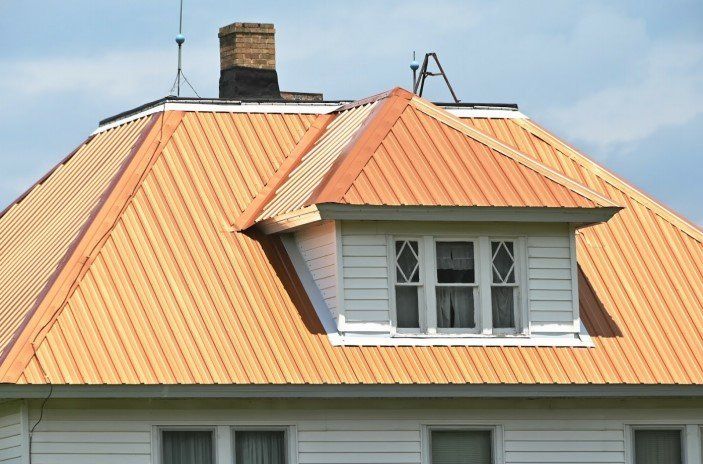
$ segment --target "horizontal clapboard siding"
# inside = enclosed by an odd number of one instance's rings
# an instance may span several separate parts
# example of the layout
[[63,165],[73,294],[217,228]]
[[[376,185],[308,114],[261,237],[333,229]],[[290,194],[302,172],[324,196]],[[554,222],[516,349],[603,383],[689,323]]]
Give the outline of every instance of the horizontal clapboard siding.
[[1,407],[0,410],[0,463],[7,464],[21,463],[23,454],[23,437],[21,407],[18,401]]
[[386,327],[390,320],[389,292],[387,246],[385,234],[347,234],[343,227],[342,235],[344,302],[345,320],[347,324],[362,323],[371,323]]
[[[509,401],[493,409],[469,407],[447,407],[446,402],[438,402],[437,407],[407,399],[403,408],[372,407],[351,407],[348,400],[312,402],[287,408],[284,401],[258,407],[232,408],[227,400],[211,400],[204,408],[194,401],[182,400],[167,407],[152,401],[139,408],[136,399],[123,408],[120,402],[110,402],[111,407],[95,406],[95,402],[72,401],[71,407],[46,408],[34,435],[31,460],[34,464],[103,463],[159,463],[151,458],[156,446],[156,426],[199,426],[218,427],[218,464],[233,464],[231,449],[220,440],[230,434],[230,427],[291,427],[291,464],[349,463],[354,464],[428,464],[422,453],[428,451],[425,428],[432,425],[494,427],[499,430],[497,447],[505,464],[569,464],[574,463],[625,464],[626,428],[630,423],[690,424],[693,432],[703,425],[703,410],[693,402],[691,408],[654,408],[650,407],[617,408],[588,408],[592,400],[573,400],[579,409],[537,408],[532,404]],[[30,411],[29,423],[35,423],[39,416],[39,402]],[[686,462],[699,462],[698,450],[692,448]],[[694,433],[688,439],[700,440],[700,436]]]
[[334,318],[338,319],[338,299],[337,258],[337,248],[335,226],[333,220],[302,229],[296,233],[296,241],[300,251],[314,280],[324,299],[327,306]]
[[528,272],[529,285],[528,300],[530,327],[532,333],[574,333],[574,297],[572,277],[572,258],[569,235],[565,234],[561,236],[528,236],[527,240]]
[[559,428],[549,428],[540,423],[511,424],[507,426],[504,435],[505,462],[512,464],[532,464],[536,463],[553,464],[567,464],[578,463],[621,464],[625,461],[625,446],[623,429],[620,424],[612,423],[595,424],[585,421],[581,424],[577,423],[565,424]]

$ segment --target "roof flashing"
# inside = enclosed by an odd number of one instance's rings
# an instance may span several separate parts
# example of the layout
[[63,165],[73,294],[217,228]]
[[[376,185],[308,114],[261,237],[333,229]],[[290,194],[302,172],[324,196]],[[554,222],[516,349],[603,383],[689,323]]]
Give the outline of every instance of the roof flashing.
[[[168,96],[160,99],[154,100],[98,121],[98,127],[92,134],[99,133],[130,121],[161,111],[169,111],[173,110],[182,111],[219,112],[265,113],[284,113],[323,114],[342,109],[346,106],[356,104],[360,101],[350,99],[330,100],[315,102],[300,102],[276,99],[241,99],[197,98]],[[518,110],[518,105],[513,103],[434,103],[460,117],[493,118],[528,118]]]

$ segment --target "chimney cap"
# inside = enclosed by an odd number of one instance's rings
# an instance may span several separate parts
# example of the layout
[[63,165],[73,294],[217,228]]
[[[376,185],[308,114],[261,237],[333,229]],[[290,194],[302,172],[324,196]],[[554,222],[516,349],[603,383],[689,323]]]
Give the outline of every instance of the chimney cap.
[[242,22],[237,22],[221,27],[217,36],[222,37],[236,32],[247,33],[275,33],[275,28],[273,23],[264,23]]

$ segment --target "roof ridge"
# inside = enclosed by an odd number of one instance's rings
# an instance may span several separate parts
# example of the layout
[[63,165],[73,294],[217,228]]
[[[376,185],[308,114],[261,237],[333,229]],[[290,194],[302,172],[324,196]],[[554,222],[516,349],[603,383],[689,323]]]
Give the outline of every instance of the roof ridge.
[[703,229],[672,209],[630,183],[626,180],[595,161],[535,122],[529,119],[521,120],[516,119],[516,124],[547,143],[551,143],[549,139],[564,146],[569,153],[564,154],[616,189],[621,190],[631,198],[652,211],[660,217],[696,240],[703,243]]
[[37,342],[41,342],[63,308],[65,302],[90,266],[134,194],[182,120],[183,112],[156,113],[145,127],[122,166],[109,185],[85,226],[80,236],[76,240],[33,308],[29,313],[0,358],[0,382],[16,382],[34,353]]
[[410,103],[418,110],[442,122],[472,138],[486,145],[504,155],[546,177],[551,180],[567,187],[576,193],[595,202],[602,207],[623,208],[610,199],[569,177],[552,169],[540,162],[480,131],[468,125],[458,117],[422,98],[415,96]]
[[393,126],[411,101],[413,94],[397,86],[392,90],[385,93],[384,101],[368,115],[364,124],[350,140],[317,186],[305,202],[305,206],[317,203],[337,202],[344,195]]

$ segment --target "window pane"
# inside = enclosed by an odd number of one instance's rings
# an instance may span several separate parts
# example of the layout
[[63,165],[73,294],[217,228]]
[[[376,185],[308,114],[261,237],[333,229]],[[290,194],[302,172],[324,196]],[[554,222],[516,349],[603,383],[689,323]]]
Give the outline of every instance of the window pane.
[[285,464],[285,435],[283,431],[235,431],[235,464]]
[[682,447],[680,430],[635,430],[635,464],[682,464],[682,455],[681,451]]
[[397,328],[419,328],[419,314],[418,291],[418,286],[396,286],[396,306]]
[[472,242],[436,242],[437,280],[438,283],[475,283],[474,246]]
[[431,438],[431,455],[432,459],[431,464],[491,464],[492,460],[492,440],[490,431],[432,431]]
[[499,242],[491,242],[492,256],[492,265],[493,283],[515,283],[514,262],[514,246],[512,242],[501,241]]
[[213,448],[212,433],[209,431],[162,431],[162,460],[163,464],[213,464]]
[[441,287],[436,287],[437,325],[438,328],[475,328],[474,307],[473,288],[465,287]]
[[515,328],[514,305],[514,287],[492,287],[491,290],[493,328]]
[[409,241],[396,241],[396,264],[397,282],[401,283],[414,282],[419,282],[419,247],[417,241]]

